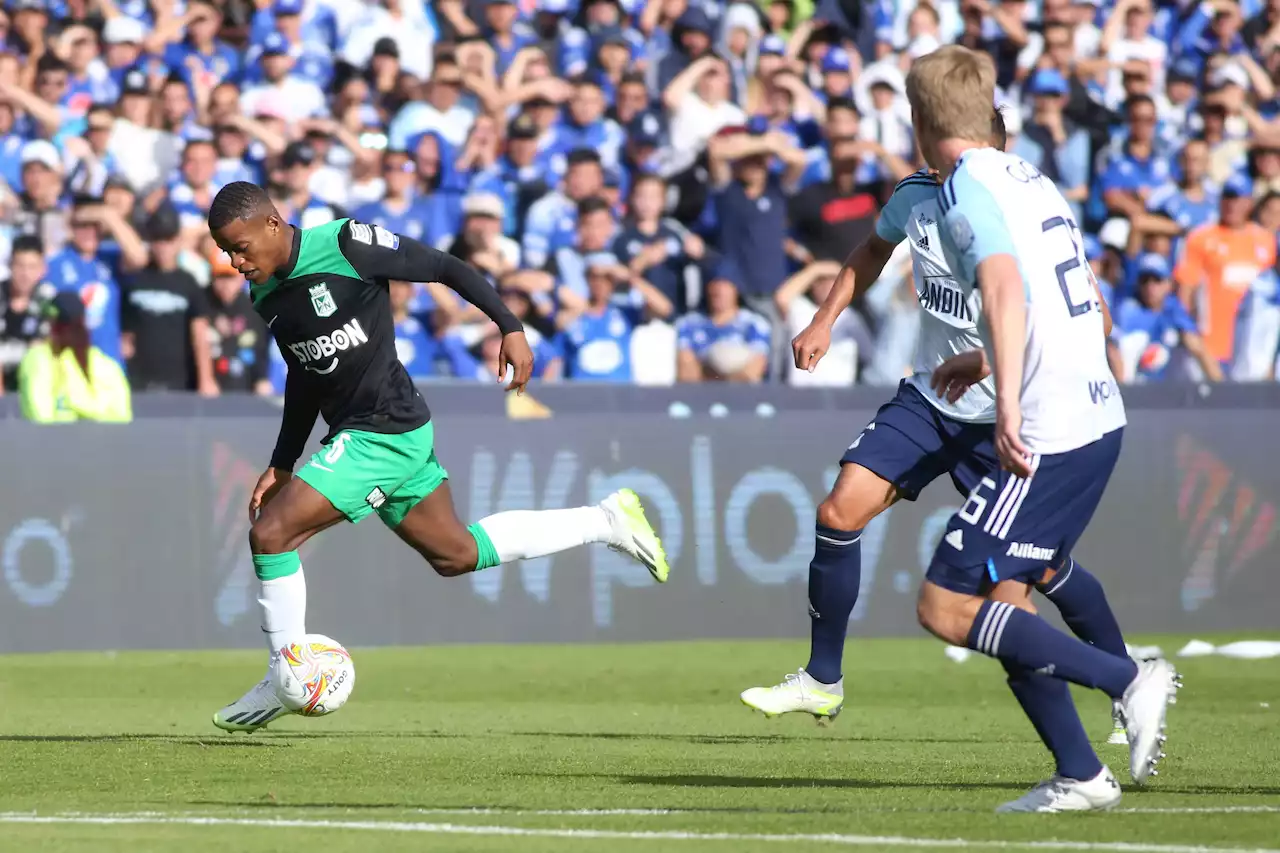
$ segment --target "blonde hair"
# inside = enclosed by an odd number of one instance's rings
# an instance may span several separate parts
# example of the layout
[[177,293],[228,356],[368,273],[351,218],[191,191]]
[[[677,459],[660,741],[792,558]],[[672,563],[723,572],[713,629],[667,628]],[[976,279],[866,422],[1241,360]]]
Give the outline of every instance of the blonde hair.
[[906,80],[906,88],[913,115],[913,123],[919,136],[936,140],[955,138],[985,143],[990,137],[995,95],[995,67],[989,56],[958,45],[946,45],[914,61]]

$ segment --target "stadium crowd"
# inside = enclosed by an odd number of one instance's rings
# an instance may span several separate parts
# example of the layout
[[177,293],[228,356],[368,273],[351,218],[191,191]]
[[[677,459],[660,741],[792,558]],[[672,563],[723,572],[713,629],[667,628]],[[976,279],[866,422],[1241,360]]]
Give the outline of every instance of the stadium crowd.
[[[919,166],[903,84],[913,60],[951,41],[982,49],[994,58],[1010,147],[1061,186],[1078,211],[1083,247],[1116,317],[1112,359],[1123,382],[1172,378],[1274,380],[1280,331],[1277,243],[1280,210],[1280,0],[820,0],[511,0],[9,0],[0,15],[0,361],[6,391],[23,381],[22,358],[59,324],[84,322],[96,351],[124,366],[131,388],[279,394],[285,368],[239,277],[209,240],[204,217],[218,188],[238,179],[265,185],[288,222],[305,228],[349,215],[455,254],[484,271],[528,327],[540,378],[653,384],[710,380],[895,384],[910,363],[919,316],[904,244],[879,283],[835,324],[832,351],[812,375],[790,367],[787,341],[811,319],[847,252],[868,234],[894,185]],[[495,327],[438,283],[391,283],[399,355],[415,379],[487,377],[499,343]],[[57,292],[78,292],[84,312],[53,297]]]

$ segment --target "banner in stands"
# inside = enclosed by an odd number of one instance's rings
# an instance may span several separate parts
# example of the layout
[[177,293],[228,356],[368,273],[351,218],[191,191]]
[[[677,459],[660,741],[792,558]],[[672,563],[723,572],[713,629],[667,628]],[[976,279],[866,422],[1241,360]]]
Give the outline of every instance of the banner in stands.
[[[656,586],[642,567],[600,545],[452,579],[443,579],[372,516],[356,527],[338,525],[302,549],[309,585],[309,626],[354,646],[459,642],[604,641],[763,636],[801,638],[807,635],[806,581],[816,507],[837,474],[837,461],[874,409],[721,418],[574,414],[527,422],[443,413],[437,427],[438,455],[449,470],[457,514],[469,521],[500,510],[568,507],[596,501],[621,485],[641,493],[673,563],[670,583]],[[274,441],[278,420],[265,416],[143,418],[128,426],[43,427],[7,422],[6,476],[0,486],[0,651],[248,647],[261,643],[254,576],[247,547],[247,500]],[[1103,580],[1125,627],[1132,632],[1273,629],[1280,625],[1274,603],[1280,458],[1269,452],[1280,426],[1275,409],[1132,410],[1120,466],[1076,557]],[[944,477],[914,503],[900,502],[864,533],[862,592],[850,635],[915,635],[915,591],[949,514],[964,502]]]

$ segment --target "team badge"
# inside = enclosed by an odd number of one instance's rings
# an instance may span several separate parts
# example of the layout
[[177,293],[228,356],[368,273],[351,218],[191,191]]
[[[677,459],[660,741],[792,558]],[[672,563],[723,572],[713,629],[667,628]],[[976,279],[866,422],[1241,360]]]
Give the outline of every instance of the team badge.
[[309,293],[313,307],[317,316],[322,317],[328,317],[336,313],[337,307],[326,283],[322,282],[309,288]]
[[962,215],[956,215],[950,223],[950,227],[951,235],[958,249],[963,252],[968,250],[972,245],[974,241],[974,234],[971,227],[966,218]]

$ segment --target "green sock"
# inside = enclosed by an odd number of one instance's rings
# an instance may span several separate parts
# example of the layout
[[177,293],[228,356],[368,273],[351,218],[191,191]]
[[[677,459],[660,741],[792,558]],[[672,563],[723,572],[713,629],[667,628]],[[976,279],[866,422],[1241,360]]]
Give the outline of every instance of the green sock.
[[488,534],[478,522],[472,524],[467,528],[476,543],[478,555],[475,570],[477,571],[496,566],[500,564],[499,555]]
[[296,550],[278,554],[253,554],[252,559],[257,577],[262,581],[273,580],[295,574],[301,568],[301,564],[298,552]]

